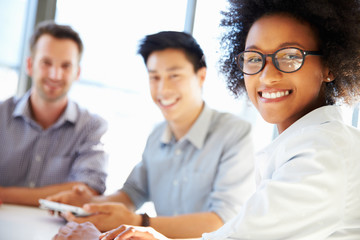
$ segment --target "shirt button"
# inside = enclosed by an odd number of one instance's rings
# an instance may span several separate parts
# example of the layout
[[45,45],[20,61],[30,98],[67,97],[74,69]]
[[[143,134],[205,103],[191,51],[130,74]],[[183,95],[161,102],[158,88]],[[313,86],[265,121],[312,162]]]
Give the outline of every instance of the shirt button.
[[174,180],[173,183],[174,186],[177,186],[178,184],[178,180]]
[[175,152],[176,155],[178,155],[182,154],[182,150],[181,149],[177,149]]
[[40,162],[41,160],[41,158],[38,154],[35,158],[36,163],[37,162]]
[[29,187],[34,188],[35,186],[35,182],[30,182],[29,185]]

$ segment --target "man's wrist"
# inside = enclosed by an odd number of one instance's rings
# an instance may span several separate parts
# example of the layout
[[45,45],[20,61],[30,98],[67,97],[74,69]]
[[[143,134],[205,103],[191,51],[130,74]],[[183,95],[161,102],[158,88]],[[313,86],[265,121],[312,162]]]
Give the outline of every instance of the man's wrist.
[[150,226],[150,218],[146,213],[142,213],[144,214],[141,214],[141,226],[147,227]]

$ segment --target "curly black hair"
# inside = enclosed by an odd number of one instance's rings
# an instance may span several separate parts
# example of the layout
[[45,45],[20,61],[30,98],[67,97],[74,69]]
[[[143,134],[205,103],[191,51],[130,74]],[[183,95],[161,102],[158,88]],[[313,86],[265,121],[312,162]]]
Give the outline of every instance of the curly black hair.
[[222,12],[223,16],[220,26],[225,28],[226,32],[222,37],[221,43],[221,47],[223,54],[220,60],[220,71],[226,78],[228,89],[237,97],[246,93],[243,73],[238,68],[234,60],[235,55],[244,50],[247,36],[250,29],[253,23],[264,15],[269,15],[279,13],[289,14],[299,20],[307,22],[318,33],[320,50],[322,51],[324,64],[329,67],[330,70],[335,77],[334,81],[325,84],[325,92],[326,104],[331,105],[339,101],[351,104],[359,100],[360,90],[360,4],[358,0],[244,0],[229,0],[229,9]]

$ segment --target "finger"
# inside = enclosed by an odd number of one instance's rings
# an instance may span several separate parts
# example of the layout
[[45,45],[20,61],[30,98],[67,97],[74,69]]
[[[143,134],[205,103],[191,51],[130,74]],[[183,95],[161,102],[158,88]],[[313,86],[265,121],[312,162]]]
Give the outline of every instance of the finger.
[[59,202],[60,200],[60,198],[56,196],[48,196],[50,197],[46,197],[45,199],[51,201]]
[[66,235],[64,238],[64,235],[58,233],[51,239],[54,240],[65,240],[66,239]]
[[120,233],[124,230],[118,230],[119,228],[112,230],[101,234],[99,238],[99,239],[104,240],[111,240],[115,238],[118,234],[119,233]]
[[68,222],[65,226],[69,229],[73,230],[77,228],[79,224],[77,222],[71,221],[72,222]]
[[85,217],[78,218],[70,212],[64,212],[66,213],[61,213],[61,217],[62,215],[67,221],[71,222],[71,221],[79,223],[82,223],[88,220],[84,218],[87,218]]
[[126,225],[122,225],[117,228],[110,231],[104,233],[100,235],[99,239],[104,240],[111,240],[115,238],[118,234],[126,230],[127,228],[127,226]]
[[72,231],[70,230],[76,227],[76,223],[72,222],[70,222],[60,228],[58,232],[58,233],[62,235],[66,235],[70,233]]
[[51,215],[53,215],[51,216],[55,215],[55,211],[53,210],[48,210],[47,212]]
[[115,240],[123,240],[131,238],[135,238],[137,233],[137,231],[132,227],[127,228],[125,231],[124,231],[117,235],[114,239]]
[[90,204],[86,204],[83,206],[84,210],[90,213],[102,213],[106,214],[110,213],[114,211],[114,206],[113,204],[103,203],[99,204],[93,203],[88,203]]
[[44,199],[51,201],[54,201],[54,197],[53,196],[49,196]]
[[69,228],[65,225],[66,226],[63,226],[59,229],[58,234],[58,235],[62,234],[62,235],[66,234],[65,235],[69,233],[70,232]]
[[81,194],[85,192],[85,187],[84,186],[79,184],[80,185],[75,185],[73,188],[73,189],[76,193]]
[[67,203],[66,198],[65,198],[62,196],[54,196],[52,197],[47,197],[46,200],[47,200],[60,203]]
[[55,211],[54,214],[60,217],[64,218],[63,213],[61,212]]

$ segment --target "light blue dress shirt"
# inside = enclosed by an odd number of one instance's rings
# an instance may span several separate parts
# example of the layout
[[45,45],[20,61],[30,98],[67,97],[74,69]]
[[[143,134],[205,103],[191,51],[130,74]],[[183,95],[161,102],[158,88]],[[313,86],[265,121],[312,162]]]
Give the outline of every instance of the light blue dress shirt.
[[132,171],[124,185],[122,190],[126,192],[138,208],[146,201],[153,201],[157,216],[172,216],[200,212],[215,212],[225,222],[234,217],[249,196],[254,192],[255,186],[253,151],[252,141],[250,135],[252,125],[231,114],[218,112],[205,106],[202,112],[187,134],[177,142],[165,122],[156,127],[149,137],[143,155],[143,159]]
[[241,240],[278,240],[282,239],[291,240],[355,240],[360,239],[360,130],[347,125],[343,123],[340,109],[335,106],[325,106],[312,111],[297,121],[276,138],[268,147],[258,153],[256,157],[258,183],[256,192],[247,202],[236,217],[215,232],[204,234],[203,239],[210,240],[236,239]]
[[29,105],[29,100],[30,92],[28,92],[20,99],[14,97],[0,103],[0,186],[8,186],[39,187],[48,185],[74,181],[84,182],[96,190],[102,193],[105,191],[105,183],[107,174],[105,170],[108,156],[104,151],[101,139],[107,128],[107,124],[101,117],[91,114],[85,110],[80,108],[76,103],[69,101],[65,111],[55,124],[45,130],[31,118],[31,111]]

